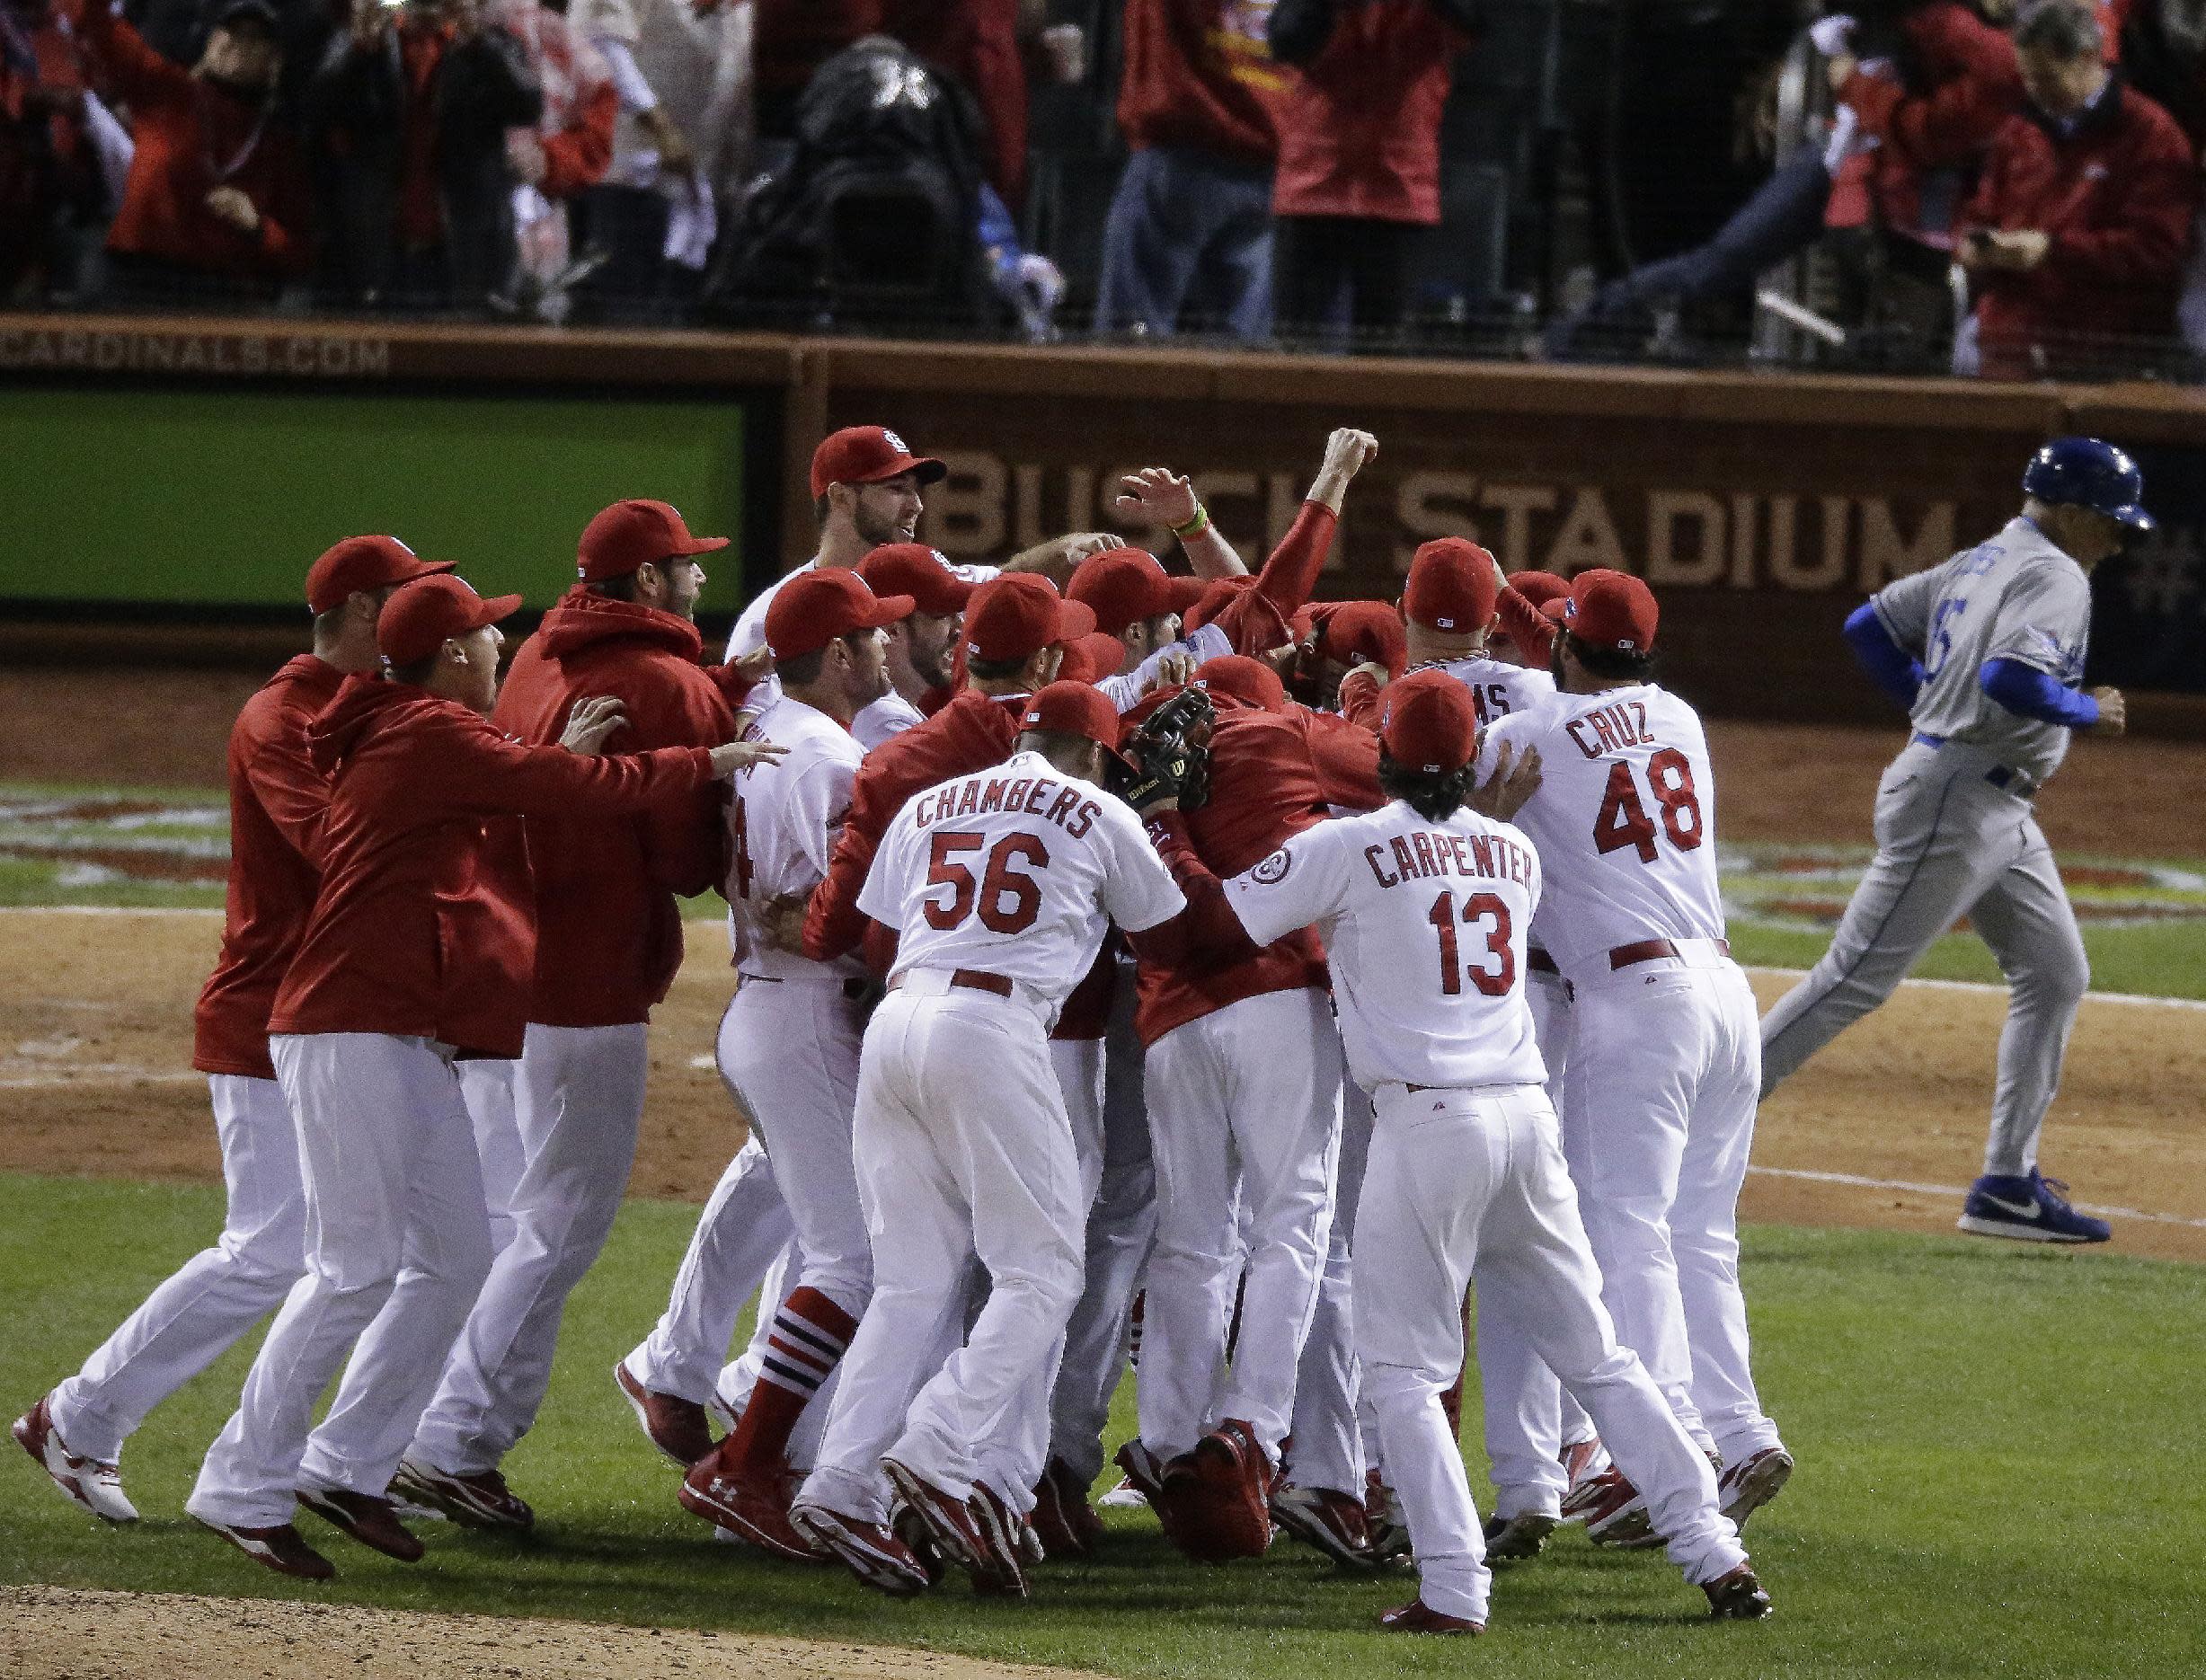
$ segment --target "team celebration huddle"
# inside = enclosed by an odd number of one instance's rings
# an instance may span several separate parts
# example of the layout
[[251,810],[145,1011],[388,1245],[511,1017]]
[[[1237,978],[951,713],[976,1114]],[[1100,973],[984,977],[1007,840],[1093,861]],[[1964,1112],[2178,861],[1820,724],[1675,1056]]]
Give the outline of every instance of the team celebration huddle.
[[[580,533],[573,582],[508,660],[499,624],[518,608],[385,535],[345,539],[306,571],[315,640],[245,704],[228,749],[232,849],[222,953],[194,1017],[229,1191],[226,1230],[13,1424],[14,1437],[75,1504],[127,1525],[122,1445],[155,1407],[274,1314],[184,1509],[270,1570],[327,1579],[326,1530],[404,1562],[423,1558],[421,1521],[527,1531],[536,1514],[501,1470],[545,1404],[566,1303],[612,1234],[646,1107],[647,1025],[683,959],[683,897],[724,896],[733,968],[713,1058],[748,1132],[704,1208],[661,1313],[611,1373],[697,1532],[911,1597],[961,1572],[984,1596],[1046,1594],[1051,1562],[1113,1543],[1093,1500],[1145,1508],[1188,1559],[1225,1565],[1291,1541],[1354,1572],[1402,1570],[1408,1599],[1379,1620],[1402,1634],[1475,1635],[1498,1613],[1492,1565],[1528,1562],[1566,1522],[1609,1552],[1661,1549],[1716,1619],[1772,1613],[1742,1534],[1796,1467],[1755,1385],[1736,1223],[1760,1097],[1891,992],[1931,942],[1966,913],[2013,983],[1983,1172],[1958,1214],[1962,1231],[2044,1242],[2107,1239],[2038,1169],[2037,1143],[2086,980],[2081,939],[2030,801],[2078,731],[2120,732],[2122,696],[2081,689],[2092,569],[2149,521],[2135,464],[2096,438],[2058,438],[2026,464],[2018,517],[1983,543],[1879,591],[1842,632],[1913,731],[1878,792],[1875,857],[1823,959],[1765,1019],[1730,949],[1716,868],[1720,773],[1694,707],[1657,682],[1662,604],[1635,575],[1511,573],[1462,537],[1418,547],[1393,602],[1312,600],[1370,434],[1336,430],[1285,536],[1252,567],[1167,467],[1127,476],[1117,511],[1174,535],[1169,563],[1105,534],[1069,534],[988,566],[954,564],[915,537],[943,464],[871,425],[834,432],[812,457],[818,553],[749,604],[716,662],[691,618],[713,551],[663,501],[616,501]],[[1466,1393],[1480,1405],[1492,1496],[1475,1497],[1459,1444]],[[1130,1366],[1138,1431],[1104,1438]]]

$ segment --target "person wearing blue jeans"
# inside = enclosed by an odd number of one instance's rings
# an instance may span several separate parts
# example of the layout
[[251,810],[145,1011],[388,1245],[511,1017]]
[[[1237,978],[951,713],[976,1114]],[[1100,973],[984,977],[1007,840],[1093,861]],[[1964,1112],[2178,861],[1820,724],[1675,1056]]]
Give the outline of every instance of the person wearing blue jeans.
[[1219,322],[1239,339],[1262,339],[1271,327],[1271,171],[1267,165],[1239,163],[1185,146],[1156,146],[1132,152],[1114,194],[1105,225],[1095,323],[1098,332],[1136,330],[1161,337],[1184,326]]

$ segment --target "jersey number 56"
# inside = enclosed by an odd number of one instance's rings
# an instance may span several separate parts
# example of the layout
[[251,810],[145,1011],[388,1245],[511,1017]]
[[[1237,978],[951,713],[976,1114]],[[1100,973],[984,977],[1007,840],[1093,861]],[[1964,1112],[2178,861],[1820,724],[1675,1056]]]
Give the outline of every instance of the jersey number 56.
[[1037,921],[1042,891],[1032,874],[1013,866],[1018,861],[1046,869],[1050,858],[1040,835],[1019,831],[1003,836],[988,852],[980,878],[960,858],[981,851],[987,836],[973,832],[939,831],[932,836],[927,880],[930,888],[948,887],[952,889],[946,900],[930,896],[924,905],[928,925],[944,932],[956,927],[976,913],[984,927],[999,935],[1014,935],[1024,932]]

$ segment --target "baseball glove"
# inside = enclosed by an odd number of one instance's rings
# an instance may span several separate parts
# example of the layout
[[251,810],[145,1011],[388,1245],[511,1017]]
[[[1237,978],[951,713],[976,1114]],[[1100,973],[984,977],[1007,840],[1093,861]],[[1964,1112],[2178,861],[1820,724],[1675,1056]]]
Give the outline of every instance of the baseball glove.
[[1215,714],[1207,693],[1191,686],[1157,707],[1133,732],[1122,747],[1118,794],[1139,812],[1165,800],[1176,798],[1181,810],[1199,809],[1208,798],[1208,747]]

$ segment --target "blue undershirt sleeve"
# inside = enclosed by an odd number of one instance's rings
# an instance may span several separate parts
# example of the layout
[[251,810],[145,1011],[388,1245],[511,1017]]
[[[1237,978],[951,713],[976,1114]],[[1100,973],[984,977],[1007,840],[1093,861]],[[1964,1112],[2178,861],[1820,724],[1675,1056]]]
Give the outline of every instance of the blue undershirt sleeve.
[[2016,714],[2073,729],[2089,728],[2098,722],[2100,712],[2096,701],[2087,694],[2066,687],[2046,671],[2019,660],[2005,659],[1985,660],[1979,672],[1980,687],[1996,703]]
[[1871,605],[1865,604],[1855,610],[1845,622],[1843,632],[1859,663],[1874,681],[1904,712],[1912,708],[1925,676],[1922,668],[1892,638]]

